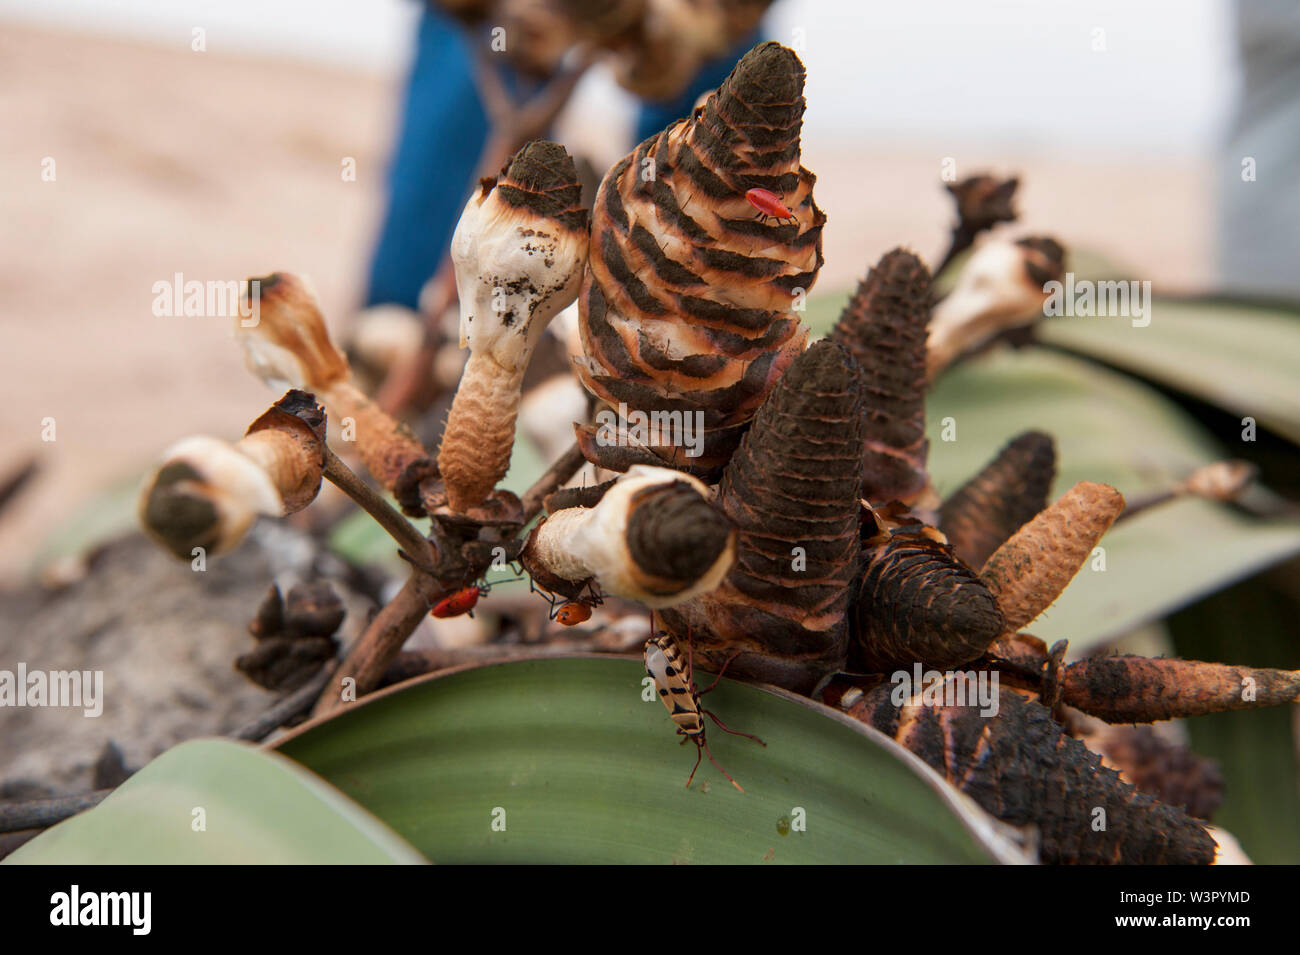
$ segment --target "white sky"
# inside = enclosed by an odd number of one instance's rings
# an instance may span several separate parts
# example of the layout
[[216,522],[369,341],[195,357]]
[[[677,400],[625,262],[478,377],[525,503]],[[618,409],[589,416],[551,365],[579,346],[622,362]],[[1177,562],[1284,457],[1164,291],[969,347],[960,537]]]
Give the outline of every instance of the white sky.
[[[1230,0],[902,0],[780,0],[768,18],[768,35],[794,46],[798,27],[807,46],[800,52],[808,68],[808,132],[827,139],[862,140],[905,137],[921,141],[962,137],[1091,151],[1139,150],[1166,154],[1202,153],[1219,138],[1236,86]],[[403,70],[409,51],[417,0],[0,0],[0,21],[10,19],[128,35],[188,46],[192,26],[205,27],[209,52],[226,49],[245,54],[271,53],[383,71]],[[583,100],[614,104],[621,100],[603,77],[593,77]],[[1093,52],[1094,30],[1104,30],[1105,52]]]

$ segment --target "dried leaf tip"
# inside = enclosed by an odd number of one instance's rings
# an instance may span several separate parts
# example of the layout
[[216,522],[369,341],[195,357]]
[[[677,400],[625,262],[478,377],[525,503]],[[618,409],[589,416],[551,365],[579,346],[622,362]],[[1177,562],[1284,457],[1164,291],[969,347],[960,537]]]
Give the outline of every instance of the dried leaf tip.
[[452,240],[452,256],[461,308],[460,341],[472,350],[453,403],[438,460],[452,510],[462,513],[484,501],[508,469],[524,371],[545,326],[576,296],[588,253],[587,214],[579,205],[580,187],[572,158],[557,144],[537,140],[518,151],[491,188],[487,184],[468,201]]
[[959,182],[946,184],[946,188],[956,203],[959,221],[957,228],[973,236],[1004,222],[1013,222],[1018,218],[1013,202],[1019,183],[1018,178],[1000,179],[987,173],[969,177]]
[[315,294],[307,280],[291,273],[277,272],[264,277],[249,279],[246,284],[249,309],[256,318],[251,324],[242,316],[236,318],[235,330],[250,370],[270,387],[278,389],[289,387],[321,392],[351,377],[346,358],[331,340]]
[[1064,273],[1064,248],[1052,238],[1030,237],[1013,242],[993,237],[977,248],[963,269],[952,292],[934,307],[929,336],[928,375],[931,380],[959,358],[1007,330],[1029,324],[1042,316],[1042,307],[1049,294],[1044,286],[1050,281],[1060,280]]
[[245,437],[233,445],[213,437],[195,436],[179,441],[165,452],[163,464],[143,482],[138,507],[141,526],[161,545],[180,559],[191,560],[197,547],[214,556],[229,551],[238,544],[258,515],[279,516],[304,509],[318,494],[322,475],[325,420],[323,410],[303,391],[291,391],[251,425]]
[[930,272],[916,255],[899,247],[885,254],[861,283],[830,333],[830,338],[848,349],[861,367],[863,388],[867,396],[863,454],[863,498],[879,503],[895,500],[914,505],[930,485],[927,470],[928,442],[925,437],[926,341],[930,310]]

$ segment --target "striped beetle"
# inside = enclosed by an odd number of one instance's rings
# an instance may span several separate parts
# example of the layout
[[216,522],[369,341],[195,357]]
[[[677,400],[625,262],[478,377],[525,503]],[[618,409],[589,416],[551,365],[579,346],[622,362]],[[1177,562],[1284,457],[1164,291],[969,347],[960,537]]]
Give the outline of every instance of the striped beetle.
[[708,755],[710,760],[738,791],[744,792],[743,788],[714,758],[708,748],[703,717],[708,715],[724,732],[748,738],[766,746],[757,736],[729,729],[714,713],[702,707],[700,698],[716,687],[727,667],[740,651],[725,661],[713,682],[707,689],[701,691],[693,680],[693,649],[688,639],[688,659],[684,670],[676,640],[669,633],[660,633],[651,637],[646,643],[644,655],[645,667],[673,721],[684,745],[688,739],[696,743],[698,756],[685,786],[689,788],[703,755]]

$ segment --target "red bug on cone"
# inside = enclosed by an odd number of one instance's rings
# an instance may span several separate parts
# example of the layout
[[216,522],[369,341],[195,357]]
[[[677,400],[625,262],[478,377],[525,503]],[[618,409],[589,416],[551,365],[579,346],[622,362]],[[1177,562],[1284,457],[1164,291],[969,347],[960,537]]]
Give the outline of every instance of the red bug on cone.
[[746,198],[749,202],[759,213],[758,218],[764,221],[769,218],[774,218],[781,224],[787,219],[796,224],[798,219],[784,203],[781,197],[765,189],[759,188],[753,188],[746,191]]

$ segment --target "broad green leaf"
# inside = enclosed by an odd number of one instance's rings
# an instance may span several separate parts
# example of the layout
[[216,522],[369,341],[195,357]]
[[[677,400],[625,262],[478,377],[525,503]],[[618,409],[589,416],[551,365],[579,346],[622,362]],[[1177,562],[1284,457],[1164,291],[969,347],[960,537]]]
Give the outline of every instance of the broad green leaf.
[[[1293,706],[1208,715],[1184,721],[1193,751],[1218,761],[1225,780],[1225,802],[1213,820],[1234,834],[1253,861],[1262,864],[1295,864],[1300,861],[1300,796]],[[1177,653],[1188,658],[1288,669],[1300,668],[1300,644],[1295,640],[1294,621],[1300,613],[1300,561],[1237,585],[1170,617],[1169,627]]]
[[659,697],[643,688],[644,670],[637,660],[586,657],[526,661],[480,667],[414,681],[368,699],[335,717],[299,730],[277,746],[368,808],[438,863],[903,863],[978,863],[1019,857],[987,829],[989,818],[898,745],[844,715],[790,695],[726,681],[704,700],[731,728],[763,736],[767,748],[709,726],[708,741],[715,757],[746,789],[740,793],[705,759],[690,789],[684,788],[697,752],[692,744],[681,746]]
[[[940,379],[928,400],[927,411],[931,471],[941,496],[952,492],[1018,433],[1034,427],[1056,437],[1060,466],[1054,497],[1082,479],[1109,483],[1129,497],[1166,489],[1199,465],[1228,456],[1193,419],[1161,395],[1123,375],[1078,358],[1028,347],[1017,352],[1002,350],[961,364]],[[1076,651],[1088,648],[1169,612],[1300,551],[1300,523],[1257,520],[1221,505],[1185,500],[1149,510],[1113,528],[1103,540],[1106,571],[1094,571],[1086,564],[1059,601],[1027,629],[1046,640],[1068,638]],[[945,418],[956,431],[956,440],[944,441]]]
[[1036,332],[1042,341],[1101,359],[1112,365],[1196,397],[1234,413],[1255,418],[1258,423],[1300,444],[1300,314],[1290,311],[1211,301],[1171,301],[1157,298],[1151,307],[1149,325],[1137,328],[1129,318],[1057,318],[1041,321]]
[[[24,845],[3,861],[16,864],[225,864],[422,863],[423,858],[374,817],[327,784],[276,753],[228,740],[206,739],[187,742],[171,748],[134,775],[95,808],[66,820]],[[196,809],[203,809],[204,831],[195,831]]]

